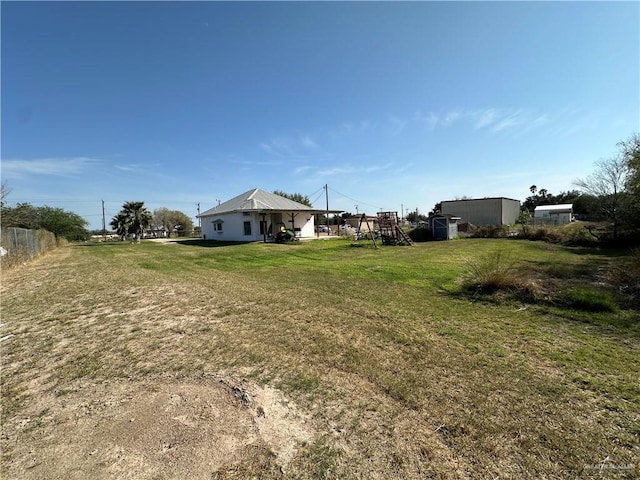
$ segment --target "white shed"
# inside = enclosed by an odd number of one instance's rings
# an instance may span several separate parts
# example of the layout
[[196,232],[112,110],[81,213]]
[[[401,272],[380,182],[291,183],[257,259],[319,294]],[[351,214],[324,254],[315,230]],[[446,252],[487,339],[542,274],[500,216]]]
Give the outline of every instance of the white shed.
[[534,208],[534,218],[536,223],[541,223],[557,225],[569,223],[573,220],[573,204],[560,204],[556,205],[540,205]]

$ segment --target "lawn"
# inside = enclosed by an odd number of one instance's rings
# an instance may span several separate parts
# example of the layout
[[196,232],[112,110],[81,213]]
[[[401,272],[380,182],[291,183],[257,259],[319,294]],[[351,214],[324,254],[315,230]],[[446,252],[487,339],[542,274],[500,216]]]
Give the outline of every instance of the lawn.
[[[347,240],[321,240],[288,245],[260,244],[227,245],[193,240],[174,243],[89,243],[62,248],[21,267],[2,271],[2,319],[0,351],[2,358],[2,478],[365,478],[370,479],[452,478],[638,478],[640,472],[640,321],[636,309],[607,284],[607,272],[629,260],[625,252],[571,248],[540,242],[512,240],[468,239],[420,244],[413,247],[354,248]],[[509,265],[512,274],[536,286],[533,298],[513,292],[463,289],[462,282],[476,261],[497,254]]]

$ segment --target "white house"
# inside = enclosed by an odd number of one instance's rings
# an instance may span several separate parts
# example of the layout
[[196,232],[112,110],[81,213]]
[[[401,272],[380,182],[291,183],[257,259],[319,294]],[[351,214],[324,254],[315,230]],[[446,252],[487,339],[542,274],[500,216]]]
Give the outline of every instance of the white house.
[[570,223],[573,219],[573,204],[560,204],[556,205],[540,205],[534,208],[534,221],[537,223],[542,223],[556,225]]
[[[327,210],[319,210],[272,193],[259,189],[253,189],[235,197],[215,207],[205,211],[200,214],[201,225],[203,238],[212,240],[249,242],[254,241],[271,241],[283,227],[294,232],[297,238],[312,238],[315,234],[315,215],[321,213],[327,213]],[[340,211],[330,210],[329,213],[339,213]]]

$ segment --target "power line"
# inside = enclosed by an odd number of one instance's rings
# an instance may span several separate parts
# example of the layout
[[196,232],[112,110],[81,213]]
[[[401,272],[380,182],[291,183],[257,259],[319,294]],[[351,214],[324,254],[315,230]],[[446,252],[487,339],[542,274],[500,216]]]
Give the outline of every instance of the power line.
[[332,188],[330,188],[332,192],[333,192],[356,203],[360,205],[361,204],[369,206],[377,209],[380,207],[372,204],[369,204],[366,202],[361,201],[348,196],[340,192],[339,192]]
[[320,189],[320,192],[314,200],[312,201],[311,202],[312,205],[315,204],[316,201],[322,196],[324,192],[322,190],[324,189]]

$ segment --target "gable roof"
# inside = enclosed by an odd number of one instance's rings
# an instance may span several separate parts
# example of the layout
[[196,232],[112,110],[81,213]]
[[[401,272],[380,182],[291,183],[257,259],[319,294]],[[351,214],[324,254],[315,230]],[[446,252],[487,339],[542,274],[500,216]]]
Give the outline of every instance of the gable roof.
[[[200,217],[206,216],[223,214],[235,212],[256,212],[285,211],[289,212],[300,211],[311,213],[315,213],[326,212],[326,210],[319,210],[278,195],[256,188],[241,194],[223,203],[200,214]],[[329,210],[330,213],[335,213],[340,211]]]

